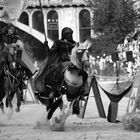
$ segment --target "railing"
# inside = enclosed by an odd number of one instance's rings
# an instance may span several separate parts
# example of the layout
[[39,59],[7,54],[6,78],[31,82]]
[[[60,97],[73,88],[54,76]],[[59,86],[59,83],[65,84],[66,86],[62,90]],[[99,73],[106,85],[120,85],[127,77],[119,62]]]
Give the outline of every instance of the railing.
[[[35,6],[39,5],[40,1],[39,3],[39,0],[28,0],[28,6]],[[49,0],[40,0],[43,6],[44,5],[49,3]]]
[[[69,3],[72,4],[70,3],[75,4],[82,4],[86,3],[85,0],[41,0],[42,5],[46,5],[55,4],[60,4],[58,5],[62,4]],[[39,4],[39,0],[28,0],[28,6],[38,6]]]
[[0,0],[0,6],[3,6],[4,5],[4,1],[2,0]]
[[4,0],[0,0],[0,10],[3,10],[4,2]]
[[[26,33],[30,34],[40,41],[40,42],[44,43],[45,39],[44,33],[43,35],[41,32],[40,32],[28,26],[17,21],[13,23],[15,24],[14,25],[18,28],[26,32]],[[53,41],[51,39],[47,38],[48,44],[50,46],[54,45],[53,44]]]

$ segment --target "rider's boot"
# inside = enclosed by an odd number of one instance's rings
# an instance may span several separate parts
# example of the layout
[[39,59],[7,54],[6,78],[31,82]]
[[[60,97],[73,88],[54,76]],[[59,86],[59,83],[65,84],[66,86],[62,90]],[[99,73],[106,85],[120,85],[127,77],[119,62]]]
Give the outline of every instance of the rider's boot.
[[81,95],[80,100],[85,101],[86,101],[86,99],[83,95],[82,97]]

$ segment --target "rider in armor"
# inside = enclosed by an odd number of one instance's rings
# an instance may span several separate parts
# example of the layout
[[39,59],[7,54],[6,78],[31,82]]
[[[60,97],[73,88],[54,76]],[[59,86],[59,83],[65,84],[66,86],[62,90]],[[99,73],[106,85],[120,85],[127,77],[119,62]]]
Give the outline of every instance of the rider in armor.
[[[13,57],[12,51],[11,53],[10,48],[14,48],[20,50],[22,50],[23,44],[22,40],[21,39],[17,34],[17,32],[14,25],[10,23],[11,24],[8,24],[0,34],[0,45],[1,49],[0,60],[0,78],[3,79],[2,77],[4,76],[3,73],[4,68],[3,70],[5,64],[7,64],[9,68],[9,70],[12,69],[13,65],[14,58],[15,60],[16,60],[17,64],[19,64],[21,66],[22,80],[23,80],[22,83],[19,88],[20,88],[21,92],[21,101],[25,101],[23,99],[23,90],[22,92],[23,87],[25,87],[24,81],[25,79],[23,78],[29,79],[33,76],[32,72],[30,70],[27,66],[21,59],[22,58],[16,59]],[[12,92],[10,96],[14,96],[14,92],[13,94]]]
[[57,54],[58,60],[57,58],[57,63],[61,63],[64,67],[68,64],[66,64],[69,60],[70,62],[70,55],[71,51],[74,46],[75,42],[76,43],[73,39],[72,34],[73,36],[73,30],[71,28],[67,27],[66,27],[62,29],[62,33],[61,38],[60,40],[55,41],[51,49],[50,48],[50,53],[52,57],[54,54]]
[[[73,32],[71,28],[67,27],[66,27],[62,29],[62,35],[60,40],[55,41],[53,45],[49,51],[50,59],[51,63],[49,68],[47,69],[49,69],[47,76],[46,75],[46,80],[45,84],[46,83],[49,85],[53,85],[55,86],[61,83],[60,81],[62,80],[60,80],[61,74],[63,69],[70,64],[70,55],[71,51],[74,46],[75,42],[76,43],[73,39],[72,34],[73,36]],[[48,74],[50,73],[54,73],[51,71],[55,71],[55,73],[59,73],[60,74],[56,76],[58,77],[56,78],[54,75],[55,79],[52,78],[52,76],[52,75]],[[48,80],[50,75],[51,77],[51,78],[49,79],[53,79],[51,80]],[[54,81],[55,81],[57,82],[55,83]],[[51,83],[52,81],[53,83],[53,84]],[[56,79],[58,80],[54,80]]]
[[[1,60],[0,65],[1,71],[3,67],[3,64],[7,63],[10,64],[11,64],[11,63],[13,60],[12,56],[8,48],[8,47],[12,46],[10,47],[15,47],[19,48],[19,49],[23,47],[23,44],[21,39],[17,34],[16,30],[13,24],[8,24],[5,28],[3,32],[0,35],[1,51],[2,49],[3,56]],[[24,62],[20,59],[20,61],[18,58],[17,63],[19,63],[22,67],[22,68],[26,73],[29,79],[33,76],[32,72],[30,70]]]
[[[71,28],[67,27],[66,27],[62,29],[61,39],[56,41],[55,41],[53,45],[49,51],[50,56],[51,60],[54,58],[54,62],[52,62],[53,65],[53,70],[56,72],[54,73],[58,73],[58,77],[55,79],[61,79],[60,77],[62,73],[63,69],[65,69],[68,65],[68,69],[72,69],[76,67],[75,65],[74,67],[74,65],[70,63],[70,56],[71,52],[74,47],[76,42],[74,41],[72,36],[73,34],[73,30]],[[56,81],[52,78],[53,76],[53,71],[52,72],[50,68],[49,73],[50,74],[47,74],[45,81],[44,79],[46,86],[47,84],[50,85],[54,85],[52,86],[57,85],[59,87],[58,85],[62,83],[60,82],[63,80],[58,80],[58,82],[56,83],[53,82]],[[79,101],[77,100],[74,104],[73,113],[75,114],[79,114]],[[50,95],[51,97],[56,96],[58,95]],[[59,94],[56,90],[55,94]],[[86,74],[86,79],[83,80],[87,80],[87,76]],[[84,91],[81,91],[82,95]],[[54,86],[53,89],[56,89]],[[53,83],[53,84],[51,83],[52,81]],[[51,102],[51,100],[48,101]],[[52,79],[50,80],[47,79]],[[52,91],[51,93],[53,94]],[[55,71],[54,69],[55,68]],[[82,100],[82,97],[81,98]]]
[[[73,39],[72,34],[73,36],[73,30],[71,28],[67,27],[65,27],[64,29],[63,27],[61,34],[61,38],[60,40],[56,40],[49,51],[49,54],[50,58],[48,72],[47,72],[45,77],[44,82],[47,87],[50,86],[54,89],[55,89],[55,92],[51,92],[51,94],[56,94],[54,95],[50,95],[51,98],[59,96],[59,91],[58,93],[57,86],[59,89],[60,83],[61,85],[62,72],[70,63],[70,55],[71,51],[74,46],[75,42],[76,43]],[[51,104],[51,99],[50,99],[48,104]],[[51,80],[48,80],[49,79]]]

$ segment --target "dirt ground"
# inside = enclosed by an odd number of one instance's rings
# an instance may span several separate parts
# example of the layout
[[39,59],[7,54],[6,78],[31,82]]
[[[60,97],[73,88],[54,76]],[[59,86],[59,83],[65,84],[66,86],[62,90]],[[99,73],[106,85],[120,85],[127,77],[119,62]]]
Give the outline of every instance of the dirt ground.
[[[77,116],[73,115],[68,118],[65,125],[65,130],[61,132],[53,131],[50,129],[49,124],[46,118],[46,111],[44,106],[40,104],[34,103],[28,103],[21,106],[21,111],[17,114],[13,109],[13,112],[8,109],[5,110],[5,114],[3,116],[1,112],[0,113],[0,140],[139,140],[140,138],[140,133],[126,130],[124,128],[123,123],[111,123],[107,122],[107,120],[103,118],[100,118],[98,112],[93,94],[93,92],[91,91],[89,100],[87,106],[84,119],[78,118]],[[126,109],[128,102],[129,97],[124,97],[119,103],[118,118],[121,122],[122,117],[126,114]],[[108,97],[101,91],[101,96],[106,114],[108,109],[109,101]]]

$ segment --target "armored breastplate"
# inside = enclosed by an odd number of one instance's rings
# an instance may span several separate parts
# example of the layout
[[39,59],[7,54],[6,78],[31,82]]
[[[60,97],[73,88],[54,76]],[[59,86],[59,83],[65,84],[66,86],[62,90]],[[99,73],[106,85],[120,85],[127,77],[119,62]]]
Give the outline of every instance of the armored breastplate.
[[14,35],[9,35],[7,34],[2,36],[3,42],[7,44],[16,43],[18,38]]
[[69,53],[67,49],[63,49],[59,51],[60,61],[65,61],[69,60]]
[[64,46],[61,46],[59,50],[59,54],[61,62],[62,61],[66,61],[70,60],[71,47],[67,45],[64,44]]

